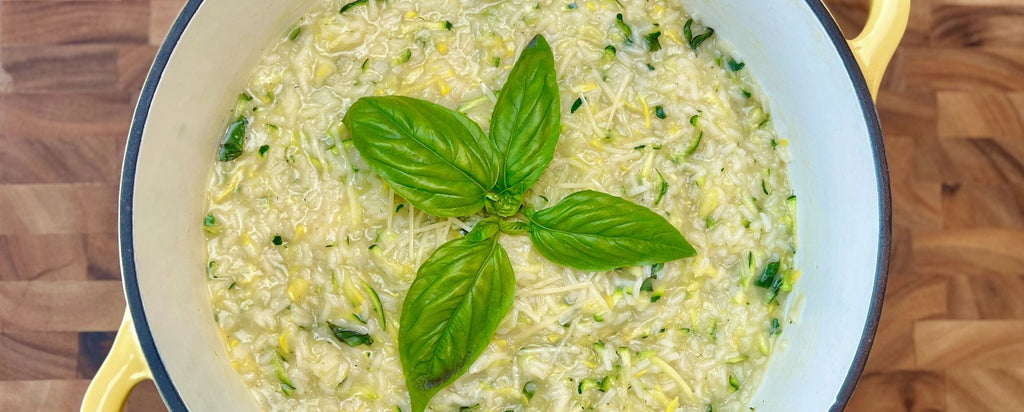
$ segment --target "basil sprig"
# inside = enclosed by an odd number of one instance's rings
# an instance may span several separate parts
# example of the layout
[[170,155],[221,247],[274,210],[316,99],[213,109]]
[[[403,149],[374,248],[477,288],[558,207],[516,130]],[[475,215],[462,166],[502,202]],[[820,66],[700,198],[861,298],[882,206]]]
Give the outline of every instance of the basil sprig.
[[485,217],[466,236],[444,243],[421,265],[403,303],[398,340],[400,357],[414,412],[422,412],[436,393],[459,378],[485,349],[512,305],[516,280],[507,254],[499,242],[500,235],[528,235],[539,252],[554,263],[589,271],[604,271],[626,266],[657,264],[697,254],[674,226],[650,209],[611,195],[590,191],[574,193],[553,207],[536,211],[527,209],[520,215],[523,196],[537,181],[552,160],[560,131],[561,108],[553,55],[546,39],[538,35],[525,47],[509,75],[492,114],[489,136],[484,136],[480,127],[462,114],[433,103],[402,96],[364,97],[355,102],[343,119],[356,148],[371,167],[397,193],[427,213],[443,217],[468,216],[484,212]]

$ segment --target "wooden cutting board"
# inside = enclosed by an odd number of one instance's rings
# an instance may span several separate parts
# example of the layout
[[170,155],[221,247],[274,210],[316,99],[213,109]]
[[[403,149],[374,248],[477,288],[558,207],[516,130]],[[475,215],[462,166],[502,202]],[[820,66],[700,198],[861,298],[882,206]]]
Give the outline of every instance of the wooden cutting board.
[[[882,320],[871,357],[848,411],[1020,411],[1024,406],[1024,3],[1019,0],[914,0],[909,31],[890,68],[878,100],[892,180],[894,249]],[[0,387],[0,411],[76,410],[86,386],[106,354],[123,311],[116,238],[117,185],[124,143],[135,101],[158,46],[182,4],[183,0],[0,0]],[[866,19],[866,0],[829,0],[842,26],[852,32]],[[152,383],[139,387],[129,400],[129,411],[164,410]]]

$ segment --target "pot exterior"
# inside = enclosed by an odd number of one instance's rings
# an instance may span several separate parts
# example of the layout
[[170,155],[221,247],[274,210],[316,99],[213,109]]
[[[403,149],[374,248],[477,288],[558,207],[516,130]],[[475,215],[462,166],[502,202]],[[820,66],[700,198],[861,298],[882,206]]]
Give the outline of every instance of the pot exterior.
[[[683,1],[687,8],[735,47],[737,58],[745,61],[764,90],[779,136],[790,141],[789,175],[799,200],[797,265],[804,271],[789,301],[800,322],[787,326],[752,406],[760,410],[816,411],[843,408],[863,367],[877,321],[886,277],[889,246],[889,197],[888,178],[877,115],[867,87],[849,47],[823,5],[815,0],[732,0],[728,2]],[[316,0],[265,2],[254,8],[250,0],[189,1],[158,54],[136,109],[123,169],[120,210],[122,268],[128,302],[141,345],[163,398],[172,410],[256,410],[256,405],[230,364],[214,322],[206,290],[202,223],[205,191],[216,145],[236,96],[267,45],[285,32]]]

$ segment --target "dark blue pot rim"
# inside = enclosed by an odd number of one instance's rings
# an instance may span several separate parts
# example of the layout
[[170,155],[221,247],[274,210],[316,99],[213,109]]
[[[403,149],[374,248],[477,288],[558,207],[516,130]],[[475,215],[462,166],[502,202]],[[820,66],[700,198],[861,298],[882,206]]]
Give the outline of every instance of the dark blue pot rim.
[[[167,407],[172,411],[188,411],[168,372],[154,342],[148,319],[144,310],[136,272],[133,233],[133,210],[135,177],[141,140],[155,92],[170,58],[184,31],[204,0],[189,0],[172,26],[168,35],[158,52],[143,88],[134,114],[124,159],[120,190],[119,215],[119,236],[121,251],[122,276],[127,302],[144,355],[153,374],[155,383]],[[880,125],[875,105],[858,64],[847,42],[833,18],[820,0],[806,0],[828,35],[845,65],[859,101],[868,130],[876,166],[877,187],[879,195],[879,239],[874,292],[870,302],[869,311],[859,346],[846,378],[830,411],[841,411],[845,408],[864,369],[874,338],[880,315],[886,283],[891,245],[891,199],[888,170]]]

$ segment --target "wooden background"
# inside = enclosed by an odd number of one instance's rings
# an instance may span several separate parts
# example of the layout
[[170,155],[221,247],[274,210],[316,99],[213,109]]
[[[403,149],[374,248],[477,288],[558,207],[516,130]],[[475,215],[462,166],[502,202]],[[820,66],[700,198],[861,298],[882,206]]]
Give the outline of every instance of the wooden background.
[[[894,253],[881,323],[871,357],[848,411],[1024,411],[1024,119],[1024,0],[915,0],[907,36],[891,66],[878,101],[891,171],[893,198]],[[183,0],[0,0],[0,411],[76,411],[84,389],[107,352],[124,308],[115,235],[119,168],[134,103],[158,47]],[[849,34],[865,21],[867,0],[829,0],[829,4]],[[129,400],[129,411],[164,410],[150,382],[139,387]]]

